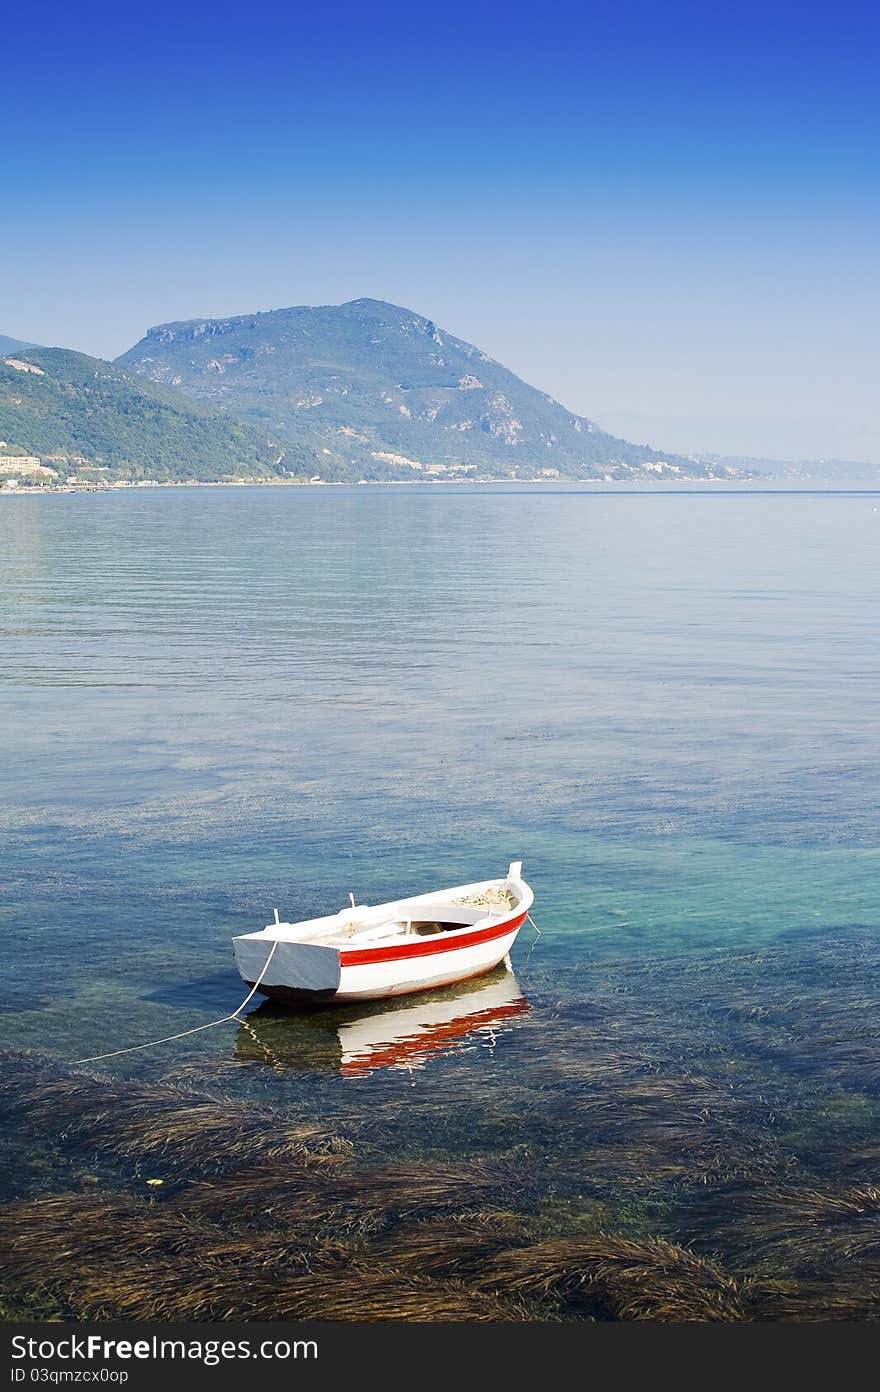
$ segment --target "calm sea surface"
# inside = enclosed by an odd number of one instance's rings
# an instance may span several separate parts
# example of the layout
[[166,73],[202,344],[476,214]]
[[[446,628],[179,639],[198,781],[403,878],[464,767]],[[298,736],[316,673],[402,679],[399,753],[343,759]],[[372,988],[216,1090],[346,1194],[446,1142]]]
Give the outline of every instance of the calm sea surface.
[[[2,1045],[67,1062],[191,1027],[232,1010],[245,994],[231,960],[230,937],[270,921],[336,911],[352,890],[363,903],[493,875],[522,858],[542,936],[523,933],[509,974],[414,1003],[418,1018],[381,1006],[305,1015],[251,1006],[247,1027],[226,1026],[108,1064],[117,1079],[194,1085],[263,1108],[295,1106],[362,1131],[374,1157],[524,1157],[528,1173],[545,1179],[521,1204],[551,1232],[581,1230],[589,1203],[603,1202],[605,1229],[672,1236],[742,1267],[742,1244],[725,1247],[731,1179],[767,1174],[798,1192],[861,1176],[850,1157],[880,1143],[875,1094],[880,1093],[880,871],[876,809],[880,784],[879,497],[871,494],[637,493],[497,488],[170,489],[0,500]],[[691,1115],[724,1120],[705,1155]],[[646,1077],[669,1084],[664,1097],[626,1101]],[[720,1175],[716,1208],[706,1211],[707,1172]]]

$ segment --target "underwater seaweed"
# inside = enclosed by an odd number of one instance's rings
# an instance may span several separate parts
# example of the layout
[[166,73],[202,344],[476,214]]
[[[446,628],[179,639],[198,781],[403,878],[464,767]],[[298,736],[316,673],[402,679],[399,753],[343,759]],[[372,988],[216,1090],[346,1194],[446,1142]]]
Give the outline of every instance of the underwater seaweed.
[[208,1320],[320,1320],[493,1321],[529,1318],[522,1304],[486,1293],[459,1282],[440,1282],[413,1277],[391,1268],[381,1272],[351,1263],[345,1270],[292,1273],[275,1269],[262,1275],[239,1269],[233,1272],[221,1265],[213,1269],[203,1264],[182,1273],[177,1263],[147,1268],[139,1280],[133,1272],[114,1279],[89,1281],[77,1291],[76,1304],[79,1315],[97,1318]]
[[542,1006],[539,983],[530,989],[533,1011],[488,1066],[465,1051],[447,1058],[426,1088],[419,1073],[343,1081],[331,1072],[292,1074],[270,1058],[192,1060],[158,1082],[106,1076],[29,1053],[0,1053],[0,1094],[17,1194],[42,1196],[35,1204],[19,1199],[2,1209],[4,1296],[13,1306],[43,1301],[80,1318],[99,1312],[136,1317],[480,1318],[690,1320],[877,1320],[880,1290],[880,1199],[875,1185],[880,1149],[880,1112],[873,1081],[880,1054],[880,1005],[866,984],[880,963],[880,945],[861,937],[800,952],[787,946],[694,958],[620,960],[577,975]]
[[753,1286],[755,1319],[764,1322],[778,1321],[801,1322],[880,1322],[880,1279],[861,1274],[850,1277],[837,1273],[825,1280],[763,1280],[756,1278]]
[[[735,1253],[738,1263],[747,1262],[772,1274],[827,1275],[834,1267],[855,1267],[867,1278],[880,1278],[880,1189],[870,1185],[861,1187],[840,1185],[830,1188],[776,1186],[732,1189],[723,1195],[723,1223],[718,1225],[716,1242],[727,1253]],[[695,1203],[689,1210],[689,1231],[696,1232],[698,1223],[705,1233],[706,1216]]]
[[488,1210],[431,1218],[400,1226],[371,1246],[371,1253],[388,1265],[422,1276],[458,1278],[473,1275],[491,1256],[519,1243],[527,1243],[531,1240],[529,1223],[520,1215],[510,1212]]
[[460,1211],[469,1207],[481,1208],[517,1189],[517,1176],[507,1167],[477,1161],[460,1167],[430,1163],[391,1166],[381,1170],[363,1170],[323,1175],[318,1183],[313,1176],[293,1174],[287,1166],[265,1165],[257,1172],[246,1170],[191,1185],[186,1194],[189,1212],[208,1217],[236,1217],[268,1222],[327,1223],[365,1231],[392,1226],[406,1215],[422,1216],[439,1210]]
[[555,1295],[567,1313],[580,1311],[604,1319],[680,1322],[701,1321],[742,1321],[750,1318],[748,1287],[713,1262],[662,1238],[628,1239],[601,1234],[577,1238],[559,1238],[508,1250],[488,1262],[477,1279],[484,1288],[503,1288],[526,1296]]
[[351,1143],[320,1123],[286,1115],[276,1107],[269,1122],[266,1115],[246,1103],[191,1093],[175,1087],[109,1078],[80,1070],[64,1069],[40,1056],[4,1053],[0,1058],[0,1107],[9,1119],[29,1131],[92,1145],[97,1151],[126,1158],[159,1160],[209,1171],[235,1164],[282,1160],[297,1164],[335,1165],[345,1161],[351,1153]]
[[0,1250],[0,1276],[40,1297],[55,1293],[61,1310],[78,1318],[172,1319],[438,1319],[479,1320],[528,1318],[524,1304],[453,1281],[431,1281],[383,1262],[367,1261],[366,1254],[310,1235],[290,1241],[276,1231],[228,1233],[190,1217],[177,1205],[133,1200],[123,1196],[71,1195],[9,1206],[2,1210],[3,1244]]

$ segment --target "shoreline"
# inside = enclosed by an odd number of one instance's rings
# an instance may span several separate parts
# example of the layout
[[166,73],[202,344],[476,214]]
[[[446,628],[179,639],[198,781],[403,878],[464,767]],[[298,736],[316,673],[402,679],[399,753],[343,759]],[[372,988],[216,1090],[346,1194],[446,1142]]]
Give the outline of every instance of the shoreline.
[[589,487],[666,484],[714,484],[751,483],[752,479],[694,478],[656,480],[652,477],[625,479],[598,478],[580,479],[535,479],[492,477],[476,479],[435,477],[428,478],[333,480],[314,480],[271,478],[208,480],[201,479],[88,482],[42,486],[22,482],[13,487],[0,487],[0,493],[34,493],[115,492],[177,488],[257,487],[306,488],[345,487],[376,487],[434,488],[438,486],[477,487],[486,485],[541,486],[550,491],[572,486]]
[[64,495],[129,495],[174,490],[207,489],[354,489],[378,487],[433,492],[451,487],[479,492],[483,488],[506,487],[512,491],[535,490],[550,495],[577,492],[631,495],[681,495],[711,493],[719,495],[774,494],[834,494],[875,495],[880,493],[880,480],[864,482],[852,479],[847,481],[747,479],[740,480],[691,478],[673,482],[668,480],[654,482],[648,479],[618,480],[536,480],[514,479],[446,480],[428,483],[420,480],[321,481],[317,482],[270,479],[212,481],[190,480],[118,485],[59,485],[55,487],[28,486],[0,487],[0,498],[29,497],[48,497]]

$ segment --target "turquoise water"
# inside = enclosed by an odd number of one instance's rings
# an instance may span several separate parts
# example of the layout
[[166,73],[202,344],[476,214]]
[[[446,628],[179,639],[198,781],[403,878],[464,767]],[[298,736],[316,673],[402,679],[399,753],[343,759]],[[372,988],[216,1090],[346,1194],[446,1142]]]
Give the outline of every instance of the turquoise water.
[[[583,1154],[609,1152],[583,1099],[600,1016],[617,1066],[605,1104],[644,1142],[645,1102],[629,1112],[619,1060],[630,1057],[639,1076],[738,1078],[750,1118],[760,1101],[784,1114],[785,1152],[803,1187],[838,1176],[844,1163],[828,1146],[851,1126],[855,1151],[877,1142],[872,1044],[844,1045],[854,1023],[866,1036],[880,1011],[880,883],[876,811],[880,775],[879,500],[869,493],[647,493],[493,488],[167,489],[3,500],[0,509],[0,637],[3,684],[0,1041],[66,1062],[190,1027],[233,1009],[243,995],[228,940],[268,921],[275,906],[292,919],[337,909],[351,890],[365,903],[500,873],[523,858],[542,938],[518,943],[513,963],[519,1012],[447,1039],[428,1007],[402,1066],[368,1066],[345,1075],[339,1026],[371,1020],[376,1041],[396,1038],[380,1007],[315,1018],[251,1007],[249,1034],[228,1026],[108,1065],[119,1077],[166,1082],[189,1076],[235,1100],[255,1097],[372,1127],[374,1154],[509,1154],[526,1146],[558,1172],[532,1208],[584,1194]],[[623,1228],[664,1233],[718,1250],[730,1213],[724,1193],[693,1228],[688,1187],[706,1180],[647,1156]],[[754,1125],[763,1164],[779,1138]],[[611,1167],[606,1181],[619,1201],[620,1172]]]

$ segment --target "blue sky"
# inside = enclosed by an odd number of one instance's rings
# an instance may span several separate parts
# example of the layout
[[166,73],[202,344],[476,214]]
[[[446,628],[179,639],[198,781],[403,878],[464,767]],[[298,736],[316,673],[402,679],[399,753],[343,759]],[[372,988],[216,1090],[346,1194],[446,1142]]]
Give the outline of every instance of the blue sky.
[[4,73],[22,83],[17,101],[6,86],[0,164],[0,332],[113,357],[155,322],[375,295],[421,311],[616,433],[671,449],[880,460],[880,412],[876,411],[880,296],[880,102],[877,79],[880,20],[869,5],[658,3],[409,6],[168,4],[159,0],[145,12],[117,5],[49,6],[4,16]]

